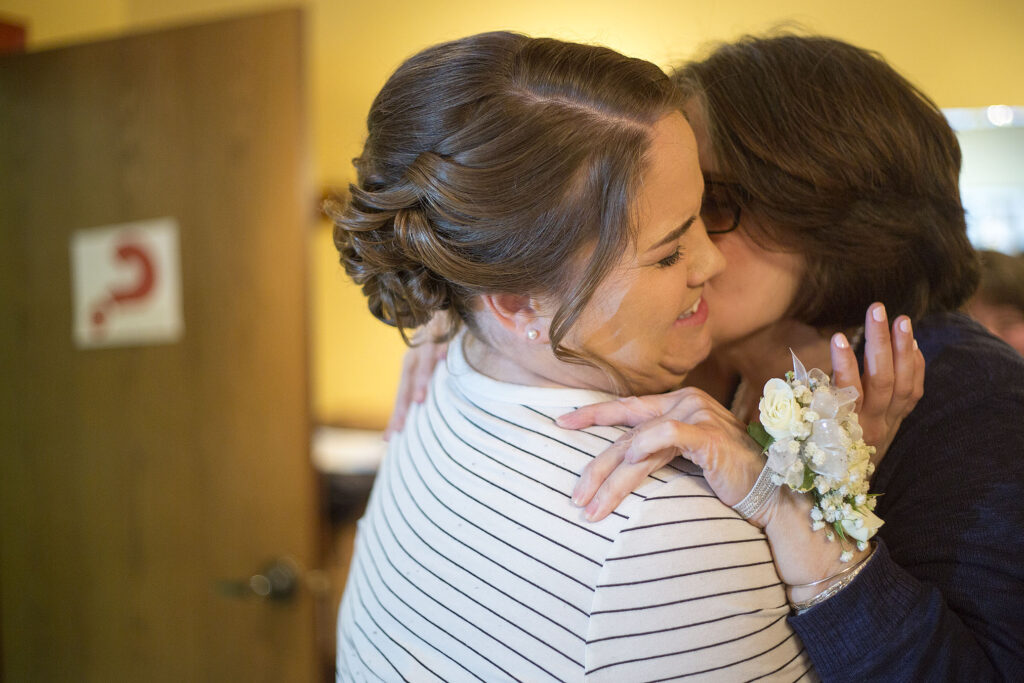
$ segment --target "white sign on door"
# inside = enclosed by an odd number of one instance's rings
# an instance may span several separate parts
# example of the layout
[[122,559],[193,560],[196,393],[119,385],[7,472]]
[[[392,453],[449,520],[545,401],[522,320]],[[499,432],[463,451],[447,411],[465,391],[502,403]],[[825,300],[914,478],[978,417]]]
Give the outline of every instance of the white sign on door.
[[80,230],[73,234],[70,247],[72,271],[73,321],[73,338],[77,346],[84,348],[169,343],[179,340],[184,333],[178,234],[178,225],[172,217]]

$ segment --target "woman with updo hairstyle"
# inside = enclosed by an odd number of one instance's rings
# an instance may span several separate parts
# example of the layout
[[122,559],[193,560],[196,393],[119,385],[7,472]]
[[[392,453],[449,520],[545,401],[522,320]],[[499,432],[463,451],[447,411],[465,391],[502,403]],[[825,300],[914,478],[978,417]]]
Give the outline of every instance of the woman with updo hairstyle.
[[[412,407],[402,432],[392,438],[363,519],[339,617],[338,680],[648,680],[696,675],[709,680],[794,680],[813,675],[801,643],[787,625],[788,603],[763,533],[729,508],[746,494],[681,461],[651,472],[617,510],[599,523],[589,524],[571,498],[579,471],[624,432],[616,427],[564,430],[554,420],[574,408],[625,394],[672,390],[710,350],[709,309],[702,290],[724,264],[699,215],[703,185],[694,140],[677,90],[656,66],[605,48],[493,32],[430,47],[403,63],[382,88],[368,115],[368,135],[349,202],[334,206],[335,238],[345,270],[361,285],[375,316],[405,331],[445,311],[452,346],[433,376],[428,401]],[[727,410],[707,404],[691,418],[711,435],[739,426]]]

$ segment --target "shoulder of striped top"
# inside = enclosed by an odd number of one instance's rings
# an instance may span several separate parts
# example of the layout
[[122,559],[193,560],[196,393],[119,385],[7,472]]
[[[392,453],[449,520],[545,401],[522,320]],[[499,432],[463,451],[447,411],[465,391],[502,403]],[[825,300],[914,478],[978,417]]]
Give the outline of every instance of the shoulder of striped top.
[[541,408],[563,408],[565,412],[584,405],[615,399],[615,395],[595,390],[567,387],[542,387],[510,383],[491,378],[475,370],[467,361],[464,352],[465,333],[463,331],[451,342],[445,363],[439,366],[437,378],[449,384],[456,391],[477,400],[529,405]]
[[769,671],[797,655],[800,647],[784,621],[789,609],[783,585],[776,574],[765,535],[718,500],[702,478],[674,470],[657,473],[667,478],[664,483],[649,483],[637,490],[645,499],[630,503],[631,515],[613,542],[598,578],[588,626],[586,665],[589,680],[621,680],[624,671],[641,678],[720,672],[724,680],[749,677],[747,673]]

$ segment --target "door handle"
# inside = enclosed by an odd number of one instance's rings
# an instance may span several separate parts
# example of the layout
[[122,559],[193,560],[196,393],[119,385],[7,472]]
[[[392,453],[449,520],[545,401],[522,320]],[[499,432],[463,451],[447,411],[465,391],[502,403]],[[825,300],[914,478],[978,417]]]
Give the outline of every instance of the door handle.
[[292,558],[282,557],[269,562],[263,568],[246,579],[220,579],[215,582],[215,592],[224,597],[245,599],[254,597],[274,602],[283,603],[291,601],[300,590],[303,578],[314,594],[319,595],[329,591],[329,583],[323,572],[317,571],[304,572]]

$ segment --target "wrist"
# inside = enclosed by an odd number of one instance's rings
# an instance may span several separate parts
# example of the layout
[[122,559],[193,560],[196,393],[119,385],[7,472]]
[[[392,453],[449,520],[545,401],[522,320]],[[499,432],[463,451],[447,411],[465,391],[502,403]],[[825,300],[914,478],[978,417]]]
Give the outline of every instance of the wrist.
[[847,587],[867,565],[873,555],[875,548],[875,544],[870,544],[862,551],[858,551],[852,560],[827,577],[807,584],[787,585],[787,594],[792,608],[799,613],[825,601]]
[[809,495],[795,491],[788,486],[783,485],[779,487],[768,504],[756,515],[747,520],[763,529],[770,539],[773,533],[777,536],[784,533],[795,524],[806,521],[809,517],[810,509],[813,505]]
[[[809,513],[814,504],[811,494],[795,491],[787,486],[781,486],[770,505],[766,506],[759,518],[769,542],[780,578],[789,586],[802,586],[791,599],[798,602],[808,600],[829,587],[828,583],[816,583],[834,575],[860,560],[870,552],[870,548],[860,551],[851,543],[845,542],[832,535],[833,540],[829,540],[828,530],[813,530]],[[840,557],[846,552],[852,552],[852,557],[845,562]],[[817,585],[805,586],[812,583]]]
[[746,468],[746,480],[751,482],[747,489],[747,494],[738,502],[731,506],[739,515],[752,524],[760,528],[764,528],[766,509],[773,505],[780,486],[772,482],[772,473],[763,455],[759,453]]

